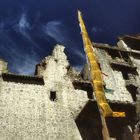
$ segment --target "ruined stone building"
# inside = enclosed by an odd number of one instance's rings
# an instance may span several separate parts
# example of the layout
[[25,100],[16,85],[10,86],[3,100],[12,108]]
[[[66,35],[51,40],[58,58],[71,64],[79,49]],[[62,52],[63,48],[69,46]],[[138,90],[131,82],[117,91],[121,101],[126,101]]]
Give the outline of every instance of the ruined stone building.
[[[7,62],[1,59],[0,62],[0,140],[102,140],[101,123],[96,101],[90,81],[90,74],[88,65],[87,63],[81,73],[76,72],[70,65],[64,52],[64,46],[57,45],[54,49],[51,56],[44,58],[41,63],[36,66],[35,75],[33,76],[11,74],[8,70],[7,66]],[[118,111],[123,111],[127,114],[125,118],[106,118],[107,123],[110,135],[113,140],[132,140],[136,130],[139,134],[139,123],[137,123],[140,117],[140,100],[140,41],[139,37],[124,36],[119,39],[117,46],[113,47],[105,44],[94,43],[97,58],[99,62],[101,70],[103,74],[105,95],[112,109]]]

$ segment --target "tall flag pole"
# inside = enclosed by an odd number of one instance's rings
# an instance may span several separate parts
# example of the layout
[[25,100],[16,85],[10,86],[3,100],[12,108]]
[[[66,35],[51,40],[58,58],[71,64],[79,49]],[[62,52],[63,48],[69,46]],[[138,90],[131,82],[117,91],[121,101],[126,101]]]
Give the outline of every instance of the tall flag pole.
[[102,132],[104,139],[105,140],[109,140],[109,134],[105,119],[105,117],[125,117],[125,113],[123,112],[113,112],[106,100],[103,84],[102,73],[99,66],[98,61],[97,61],[95,53],[93,49],[93,46],[89,38],[89,36],[87,32],[86,27],[82,18],[82,15],[80,11],[78,11],[78,19],[80,24],[79,24],[81,29],[82,39],[83,37],[84,50],[87,56],[90,67],[91,78],[92,86],[94,90],[95,95],[97,103],[101,118],[102,122]]

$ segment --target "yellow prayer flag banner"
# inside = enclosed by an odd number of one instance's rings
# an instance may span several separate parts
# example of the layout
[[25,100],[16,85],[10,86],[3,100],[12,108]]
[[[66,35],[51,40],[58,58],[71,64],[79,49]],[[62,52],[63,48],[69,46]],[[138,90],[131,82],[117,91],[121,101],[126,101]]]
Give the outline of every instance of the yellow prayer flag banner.
[[98,105],[102,111],[102,113],[104,116],[105,117],[111,116],[114,117],[121,116],[119,117],[125,116],[125,113],[123,112],[113,112],[106,100],[105,94],[104,92],[103,83],[102,74],[98,63],[96,57],[95,53],[93,49],[93,47],[88,35],[84,22],[82,18],[81,12],[79,10],[78,12],[78,17],[80,25],[82,37],[83,39],[84,48],[86,55],[87,55],[90,66],[90,70],[92,79],[92,85],[94,89],[96,100]]
[[125,112],[113,112],[113,117],[126,117],[126,116]]

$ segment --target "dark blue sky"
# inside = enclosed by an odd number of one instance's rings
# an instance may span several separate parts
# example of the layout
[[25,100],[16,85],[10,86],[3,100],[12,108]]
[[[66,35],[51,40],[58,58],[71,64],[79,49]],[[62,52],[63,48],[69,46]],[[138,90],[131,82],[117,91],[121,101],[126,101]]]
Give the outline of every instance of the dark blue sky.
[[0,0],[0,57],[6,59],[9,63],[10,72],[11,71],[15,73],[26,74],[33,74],[34,70],[35,64],[39,63],[44,57],[50,54],[55,44],[62,44],[66,46],[66,51],[69,60],[72,65],[78,67],[76,68],[81,68],[86,61],[85,56],[83,49],[82,39],[80,33],[80,29],[78,24],[77,15],[77,11],[78,9],[82,11],[84,20],[88,29],[88,31],[92,41],[104,43],[115,44],[118,36],[126,34],[135,34],[140,33],[140,0],[79,0],[18,0]]

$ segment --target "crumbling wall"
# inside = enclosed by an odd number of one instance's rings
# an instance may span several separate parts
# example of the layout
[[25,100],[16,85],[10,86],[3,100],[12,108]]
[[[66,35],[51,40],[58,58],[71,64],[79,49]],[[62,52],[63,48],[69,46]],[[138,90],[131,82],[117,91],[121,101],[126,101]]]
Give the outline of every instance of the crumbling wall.
[[72,83],[71,79],[67,74],[67,68],[69,65],[66,55],[64,53],[64,47],[62,46],[56,46],[53,52],[53,53],[52,57],[46,58],[46,69],[44,72],[43,77],[44,75],[45,87],[46,85],[49,90],[57,91],[58,93],[57,95],[59,100],[56,102],[59,102],[65,106],[67,106],[70,110],[73,115],[74,119],[78,115],[82,108],[84,107],[88,100],[87,92],[82,90],[75,90]]
[[124,80],[121,72],[116,70],[113,70],[110,65],[110,59],[111,59],[105,51],[105,50],[97,48],[95,49],[97,58],[99,61],[102,72],[106,74],[103,74],[103,79],[105,83],[105,88],[111,92],[105,92],[105,94],[106,98],[110,100],[110,101],[121,102],[132,103],[133,101],[131,94],[129,93],[125,86],[125,80]]
[[[58,46],[53,50],[53,55],[45,59],[45,67],[42,71],[42,75],[44,78],[45,85],[26,84],[10,82],[6,81],[2,81],[1,85],[0,94],[0,139],[3,140],[47,140],[80,140],[82,139],[75,122],[76,117],[81,111],[87,103],[88,99],[86,91],[79,90],[75,90],[70,79],[67,74],[67,67],[69,64],[66,57],[64,53],[64,46]],[[56,93],[56,96],[53,95],[53,101],[51,98],[51,92]]]

